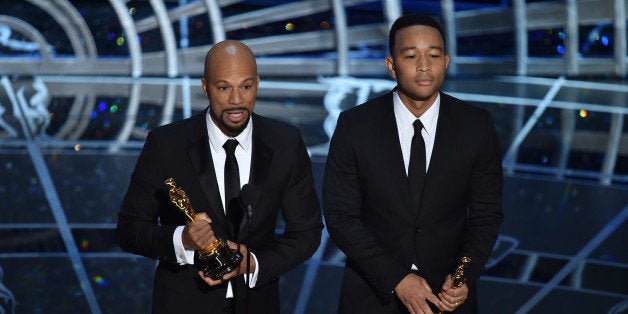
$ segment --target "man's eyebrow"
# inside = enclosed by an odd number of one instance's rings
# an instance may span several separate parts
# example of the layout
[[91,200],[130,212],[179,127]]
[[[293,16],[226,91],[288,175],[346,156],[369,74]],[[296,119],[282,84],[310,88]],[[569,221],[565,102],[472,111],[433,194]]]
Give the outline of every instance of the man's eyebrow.
[[[230,82],[226,80],[222,79],[218,79],[213,83],[216,84],[223,83],[230,84]],[[245,79],[240,82],[247,82],[256,80],[253,78],[255,77],[249,77]]]
[[[429,46],[429,47],[430,50],[434,49],[435,50],[444,51],[443,47],[439,45],[432,45],[434,46]],[[401,53],[402,53],[409,50],[417,50],[417,47],[413,46],[410,46],[402,48]]]

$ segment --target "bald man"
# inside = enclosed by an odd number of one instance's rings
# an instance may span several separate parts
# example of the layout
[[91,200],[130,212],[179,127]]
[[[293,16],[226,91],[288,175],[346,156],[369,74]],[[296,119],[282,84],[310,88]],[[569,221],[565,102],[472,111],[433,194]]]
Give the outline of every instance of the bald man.
[[[117,228],[118,243],[123,250],[159,261],[155,275],[152,313],[279,313],[279,276],[299,265],[311,256],[319,246],[322,226],[319,202],[314,187],[310,160],[299,131],[294,126],[257,115],[253,112],[260,80],[254,55],[245,44],[228,39],[213,46],[206,56],[202,87],[210,105],[205,110],[187,119],[156,128],[150,132],[138,160],[121,207]],[[229,240],[229,246],[247,256],[238,268],[218,279],[206,278],[195,264],[196,252],[214,242],[217,238]],[[257,187],[250,221],[239,204],[240,216],[245,216],[239,223],[228,218],[226,210],[241,202],[235,199],[226,200],[226,181],[238,177],[240,187],[248,184]],[[187,223],[185,214],[172,205],[164,181],[171,177],[185,192],[198,216],[195,222]],[[238,175],[225,169],[227,141],[234,143]],[[274,236],[279,212],[285,223],[283,236]]]

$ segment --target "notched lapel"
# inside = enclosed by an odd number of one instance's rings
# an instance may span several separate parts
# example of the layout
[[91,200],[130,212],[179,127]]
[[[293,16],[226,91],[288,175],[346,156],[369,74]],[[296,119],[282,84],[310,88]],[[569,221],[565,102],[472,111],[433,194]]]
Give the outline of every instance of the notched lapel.
[[426,187],[429,183],[430,177],[436,176],[447,166],[451,159],[451,149],[455,140],[456,134],[453,126],[449,119],[448,112],[450,109],[447,103],[443,101],[440,108],[437,127],[435,137],[433,149],[428,170],[425,181]]
[[455,127],[449,119],[448,110],[451,110],[448,103],[442,101],[439,113],[438,122],[429,167],[425,177],[424,188],[421,205],[423,204],[426,197],[439,194],[438,187],[435,186],[435,179],[445,171],[450,165],[454,151],[453,152],[456,134]]
[[[249,183],[255,186],[261,194],[262,189],[266,181],[269,172],[273,154],[272,149],[265,144],[258,136],[254,136],[253,140],[250,175],[249,178]],[[245,231],[243,230],[247,223],[248,218],[245,214],[239,226],[240,228],[239,234],[243,235]],[[254,128],[255,133],[257,129]]]
[[261,188],[265,182],[269,172],[272,159],[273,152],[271,148],[264,144],[262,140],[256,137],[255,136],[253,143],[253,148],[251,164],[251,171],[249,181],[249,183],[254,184],[259,188]]
[[399,140],[399,136],[391,98],[390,105],[389,103],[391,109],[385,114],[382,120],[381,134],[378,145],[379,146],[381,155],[386,162],[384,168],[386,168],[389,172],[388,176],[391,177],[391,182],[403,182],[402,186],[399,187],[398,191],[401,195],[404,204],[410,217],[414,218],[417,215],[412,204],[412,200],[400,145]]
[[222,230],[227,234],[229,229],[229,225],[224,211],[222,201],[220,196],[212,157],[210,151],[209,142],[206,137],[201,137],[198,141],[188,148],[187,152],[190,160],[198,176],[200,184],[210,204],[210,210],[217,221],[212,221],[213,227],[217,223]]

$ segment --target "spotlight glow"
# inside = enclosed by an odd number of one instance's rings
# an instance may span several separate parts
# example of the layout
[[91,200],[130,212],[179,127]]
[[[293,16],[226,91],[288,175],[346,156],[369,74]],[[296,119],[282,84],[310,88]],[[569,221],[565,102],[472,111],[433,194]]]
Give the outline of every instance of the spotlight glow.
[[106,287],[107,285],[107,283],[103,277],[99,275],[97,275],[93,277],[94,282],[99,286],[102,287]]
[[561,55],[563,55],[565,51],[563,46],[562,45],[558,45],[560,46],[557,46],[557,52]]

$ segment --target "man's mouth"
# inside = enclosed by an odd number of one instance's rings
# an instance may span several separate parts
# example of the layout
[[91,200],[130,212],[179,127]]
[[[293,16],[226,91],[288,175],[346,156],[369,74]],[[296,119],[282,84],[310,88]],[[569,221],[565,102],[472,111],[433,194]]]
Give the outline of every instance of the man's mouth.
[[432,85],[433,81],[432,79],[428,78],[418,78],[420,79],[416,79],[415,82],[417,84],[420,86],[428,86]]
[[228,119],[234,123],[237,123],[241,121],[246,117],[245,112],[246,114],[246,110],[230,110],[225,112],[226,116],[227,114]]

